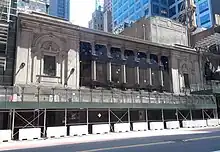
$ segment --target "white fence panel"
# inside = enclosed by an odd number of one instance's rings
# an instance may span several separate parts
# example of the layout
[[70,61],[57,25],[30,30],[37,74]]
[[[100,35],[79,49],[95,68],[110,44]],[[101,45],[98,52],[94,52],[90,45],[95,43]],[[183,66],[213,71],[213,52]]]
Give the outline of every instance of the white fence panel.
[[88,133],[88,126],[86,125],[79,125],[77,126],[70,126],[70,136],[76,136],[83,135],[87,135]]
[[57,127],[47,127],[47,136],[48,138],[52,138],[55,137],[56,138],[63,137],[67,136],[67,127],[65,126],[59,126]]
[[11,141],[11,135],[12,131],[10,130],[0,130],[0,142],[9,141]]
[[134,122],[133,125],[133,131],[143,131],[148,130],[148,123],[146,122]]
[[130,130],[130,123],[116,123],[118,124],[114,124],[114,132],[129,132]]
[[180,128],[180,124],[179,121],[167,121],[166,124],[166,128],[169,129],[176,129]]
[[206,120],[194,120],[194,127],[206,127],[207,125],[207,124]]
[[217,119],[208,119],[207,121],[207,125],[210,126],[218,126],[219,124],[219,120]]
[[160,130],[164,129],[164,123],[162,122],[150,122],[150,130]]
[[24,129],[19,129],[19,140],[27,140],[40,139],[41,137],[41,128],[26,128]]
[[94,134],[98,134],[109,133],[110,131],[110,125],[108,124],[100,124],[98,125],[92,125],[92,133]]

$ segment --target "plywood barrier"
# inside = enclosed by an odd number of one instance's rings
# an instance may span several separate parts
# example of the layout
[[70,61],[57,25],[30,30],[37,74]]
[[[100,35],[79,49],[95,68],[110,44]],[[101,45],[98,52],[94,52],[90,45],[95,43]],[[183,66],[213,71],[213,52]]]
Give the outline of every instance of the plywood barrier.
[[41,128],[26,128],[24,129],[19,129],[19,140],[27,140],[40,139],[41,137]]
[[150,122],[150,130],[160,130],[164,129],[164,123],[162,122]]
[[180,128],[180,124],[179,121],[167,121],[166,124],[166,128],[169,129],[176,129]]
[[98,125],[92,125],[92,133],[94,134],[98,134],[109,133],[110,131],[110,125],[108,124],[100,124]]
[[129,132],[130,130],[130,123],[116,123],[118,124],[114,124],[114,132]]
[[67,127],[65,126],[59,126],[57,127],[47,127],[47,137],[50,138],[56,138],[63,137],[67,136]]
[[70,126],[70,136],[76,136],[83,135],[87,135],[88,133],[88,126],[86,125],[78,125],[76,126]]
[[0,130],[0,142],[6,142],[11,141],[11,132],[12,134],[11,130]]
[[148,130],[148,123],[146,122],[134,122],[133,125],[133,131],[143,131]]

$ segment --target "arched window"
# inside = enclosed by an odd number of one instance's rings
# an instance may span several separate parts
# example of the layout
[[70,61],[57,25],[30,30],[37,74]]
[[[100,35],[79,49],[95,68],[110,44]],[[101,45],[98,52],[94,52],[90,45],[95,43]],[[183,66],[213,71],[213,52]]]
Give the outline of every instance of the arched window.
[[136,66],[135,63],[135,55],[133,51],[131,50],[125,50],[124,52],[124,56],[126,60],[126,85],[127,88],[134,88],[135,86],[135,76],[136,72],[135,67]]
[[137,57],[137,58],[139,62],[139,80],[140,88],[143,89],[147,89],[148,84],[149,86],[149,81],[148,70],[149,66],[147,60],[147,54],[143,52],[138,52]]
[[152,89],[155,90],[159,90],[160,85],[159,74],[159,68],[158,59],[157,55],[153,54],[150,54],[150,57],[151,69],[152,67],[151,71],[152,85]]
[[91,64],[92,48],[91,44],[87,42],[82,42],[81,40],[80,45],[80,86],[90,86],[91,84]]
[[163,78],[164,82],[163,80],[164,86],[164,90],[168,92],[170,91],[170,78],[171,80],[169,73],[169,61],[168,57],[164,56],[161,56],[161,63],[163,67]]
[[107,49],[105,45],[96,44],[95,47],[95,52],[97,56],[96,65],[96,77],[97,85],[95,85],[99,87],[103,87],[107,86]]
[[121,55],[121,50],[118,48],[116,48],[112,47],[110,51],[112,59],[111,62],[111,77],[113,85],[113,86],[117,87],[121,87],[122,83],[122,76],[121,63],[122,65],[121,60],[122,62]]

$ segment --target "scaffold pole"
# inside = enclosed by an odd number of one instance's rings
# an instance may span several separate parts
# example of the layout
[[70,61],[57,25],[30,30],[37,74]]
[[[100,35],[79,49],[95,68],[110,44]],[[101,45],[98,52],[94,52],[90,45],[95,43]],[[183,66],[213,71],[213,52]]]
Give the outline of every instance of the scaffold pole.
[[11,138],[14,139],[14,131],[15,117],[15,109],[13,109],[12,112],[12,123],[11,130],[12,130],[11,134]]
[[46,118],[47,112],[46,114],[46,109],[44,109],[44,125],[43,132],[43,136],[46,137]]

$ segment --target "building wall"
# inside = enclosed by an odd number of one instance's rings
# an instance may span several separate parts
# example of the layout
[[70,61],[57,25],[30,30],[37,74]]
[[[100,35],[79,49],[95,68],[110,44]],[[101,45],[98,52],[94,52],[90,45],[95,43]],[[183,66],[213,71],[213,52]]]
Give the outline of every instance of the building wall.
[[[135,66],[140,62],[134,62],[135,64],[131,65],[134,71],[129,75],[126,72],[126,67],[130,62],[124,53],[128,50],[132,50],[135,58],[141,53],[145,53],[146,55],[144,62],[148,62],[151,58],[151,54],[159,58],[158,64],[161,62],[159,57],[166,56],[168,59],[168,72],[165,79],[159,75],[161,70],[153,68],[151,64],[147,64],[146,71],[148,82],[151,83],[151,78],[156,79],[155,75],[159,76],[157,83],[162,83],[162,81],[168,85],[168,90],[177,94],[184,92],[185,82],[184,74],[187,74],[190,83],[199,83],[200,81],[197,54],[195,50],[184,47],[172,46],[164,45],[123,36],[118,36],[108,33],[86,29],[71,24],[67,22],[50,17],[37,15],[38,14],[19,14],[19,21],[17,50],[16,71],[19,71],[15,78],[15,85],[31,85],[55,87],[65,87],[64,79],[67,77],[73,67],[74,71],[67,83],[67,87],[74,88],[84,87],[78,83],[82,81],[81,80],[82,73],[86,76],[91,75],[91,78],[88,79],[89,83],[96,82],[103,77],[98,77],[98,73],[102,75],[99,70],[98,64],[103,64],[107,66],[102,69],[107,71],[106,75],[106,79],[111,82],[115,81],[112,76],[120,72],[122,77],[119,78],[121,83],[127,83],[130,78],[134,81],[135,84],[140,82],[140,73],[138,72],[140,68]],[[56,56],[56,62],[57,68],[55,76],[49,76],[44,74],[44,55]],[[90,64],[85,67],[84,74],[80,66],[86,59]],[[107,54],[99,53],[103,51],[103,49],[98,51],[96,45],[102,45],[105,49]],[[120,57],[111,53],[111,51],[116,49],[120,51]],[[19,70],[20,65],[24,62],[25,66]],[[82,60],[82,53],[86,54],[84,60]],[[83,47],[82,42],[87,45]],[[127,76],[133,76],[128,79]],[[91,74],[87,72],[91,70]],[[119,71],[114,68],[120,69]]]
[[112,3],[113,8],[112,10],[113,18],[112,22],[113,26],[113,30],[116,34],[119,28],[121,28],[121,23],[122,25],[125,21],[127,23],[134,22],[138,20],[143,17],[156,16],[160,16],[167,17],[172,19],[176,19],[180,16],[179,15],[183,13],[182,9],[184,9],[184,4],[185,6],[184,0],[163,0],[159,1],[147,0],[133,0],[124,2],[123,0],[113,0]]
[[53,16],[59,17],[64,19],[69,20],[70,18],[70,0],[50,0],[49,14]]
[[171,45],[178,44],[188,46],[188,42],[187,31],[186,27],[170,19],[165,18],[161,17],[150,17],[146,19],[144,19],[144,18],[133,24],[132,27],[129,27],[124,30],[121,34],[138,38],[143,39],[162,44]]
[[104,31],[107,32],[112,32],[112,13],[109,11],[105,11],[103,15],[104,22],[103,27],[104,25]]
[[[58,27],[60,22],[56,22],[52,24],[40,24],[45,18],[38,22],[32,22],[28,20],[23,19],[20,14],[20,22],[18,30],[17,40],[18,40],[17,44],[16,67],[16,71],[18,71],[15,77],[15,85],[23,84],[24,85],[45,85],[53,87],[65,87],[65,81],[68,80],[67,85],[72,88],[78,88],[79,81],[77,80],[79,77],[79,68],[78,46],[78,41],[74,37],[78,33],[75,31],[70,31],[64,27]],[[45,60],[44,59],[45,55],[50,56],[55,56],[56,60],[55,62],[56,66],[56,71],[55,75],[51,76],[45,74],[44,69],[46,65],[44,64]],[[22,68],[20,68],[23,62],[26,65]],[[74,69],[74,73],[70,74],[72,69]]]

